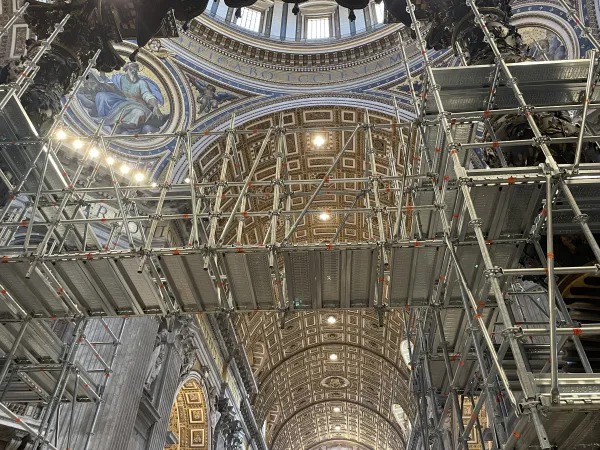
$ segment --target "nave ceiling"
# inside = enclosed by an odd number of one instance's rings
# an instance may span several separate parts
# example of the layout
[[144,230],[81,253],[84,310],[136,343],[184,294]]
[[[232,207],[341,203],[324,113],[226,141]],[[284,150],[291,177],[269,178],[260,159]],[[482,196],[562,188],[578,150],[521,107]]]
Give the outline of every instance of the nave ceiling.
[[[401,355],[400,346],[403,336],[403,324],[401,311],[386,313],[383,328],[379,326],[376,312],[364,310],[344,310],[331,313],[324,311],[298,312],[287,314],[283,330],[279,328],[279,317],[277,313],[258,312],[236,315],[235,324],[241,341],[248,355],[259,386],[258,393],[253,403],[258,419],[266,421],[267,442],[275,450],[285,450],[293,448],[311,449],[322,441],[348,438],[374,449],[390,449],[403,448],[402,431],[392,415],[392,404],[399,404],[410,414],[414,414],[408,394],[408,372]],[[333,325],[327,321],[332,315],[336,320]],[[338,355],[335,361],[329,359],[332,354]]]

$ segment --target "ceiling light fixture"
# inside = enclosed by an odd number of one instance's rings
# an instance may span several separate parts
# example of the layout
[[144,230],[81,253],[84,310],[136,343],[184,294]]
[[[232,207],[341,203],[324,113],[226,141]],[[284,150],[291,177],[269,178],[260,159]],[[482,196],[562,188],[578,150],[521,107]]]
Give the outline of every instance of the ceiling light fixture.
[[329,213],[325,212],[324,212],[319,215],[320,220],[325,221],[329,220],[331,217]]
[[127,174],[130,170],[129,166],[125,164],[123,164],[120,168],[120,172],[123,174]]
[[153,182],[152,184],[151,182],[151,187],[155,188],[159,185],[155,182]]
[[73,142],[74,149],[81,149],[84,145],[84,144],[81,140],[77,139]]
[[331,324],[335,324],[337,320],[335,316],[331,315],[327,317],[327,323]]
[[115,161],[114,158],[109,156],[108,158],[107,156],[106,162],[108,165],[112,165]]
[[67,135],[65,131],[63,130],[58,130],[56,133],[56,137],[58,140],[62,140],[66,139]]
[[338,359],[338,355],[334,353],[333,353],[329,355],[329,359],[333,361],[336,361]]
[[341,430],[341,426],[337,425],[334,427],[335,431],[339,431]]
[[313,143],[316,147],[320,147],[324,145],[325,144],[325,140],[323,136],[319,135],[318,135],[313,138]]
[[135,174],[135,179],[138,183],[139,182],[143,181],[145,177],[143,173],[141,172],[139,172]]
[[89,152],[89,156],[92,158],[97,158],[95,157],[99,156],[99,152],[97,148],[93,147],[94,148],[91,148]]
[[341,412],[341,408],[339,407],[334,407],[333,410],[333,412],[337,413]]
[[187,178],[185,178],[184,181],[186,183],[190,183],[190,181],[191,181],[189,177]]

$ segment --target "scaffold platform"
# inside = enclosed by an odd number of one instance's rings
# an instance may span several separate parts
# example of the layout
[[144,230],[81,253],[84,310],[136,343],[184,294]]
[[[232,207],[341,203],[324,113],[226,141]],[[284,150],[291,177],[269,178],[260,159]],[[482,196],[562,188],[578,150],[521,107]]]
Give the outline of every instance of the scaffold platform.
[[[111,354],[102,354],[85,338],[84,325],[106,327],[109,342],[118,343],[124,322],[142,316],[214,313],[221,317],[247,311],[276,311],[284,318],[296,310],[373,309],[384,325],[386,310],[402,309],[410,345],[411,385],[418,405],[414,430],[406,448],[464,450],[473,429],[483,434],[480,413],[484,404],[495,449],[568,448],[600,441],[600,379],[593,372],[580,336],[600,334],[600,325],[573,322],[554,280],[561,275],[600,274],[600,250],[593,234],[600,230],[600,163],[557,164],[548,148],[550,141],[578,146],[600,140],[585,130],[585,115],[581,135],[548,140],[531,121],[535,137],[525,142],[483,142],[485,118],[501,115],[600,108],[599,94],[590,84],[600,69],[595,51],[586,60],[506,64],[432,69],[418,26],[416,32],[427,76],[421,97],[417,97],[406,57],[404,62],[418,124],[413,135],[399,138],[399,161],[390,153],[387,173],[378,173],[371,133],[380,126],[401,134],[404,123],[373,124],[367,111],[351,132],[364,138],[365,176],[352,181],[364,187],[360,204],[331,212],[342,217],[355,213],[367,226],[368,238],[339,242],[336,235],[323,242],[296,241],[294,232],[305,216],[322,212],[314,203],[326,182],[343,195],[359,195],[331,175],[353,137],[347,140],[321,180],[291,178],[287,172],[285,136],[308,130],[283,127],[283,123],[255,133],[264,137],[256,161],[271,147],[276,158],[276,179],[265,181],[256,180],[256,164],[245,172],[244,179],[228,173],[229,159],[236,154],[235,135],[251,132],[235,126],[234,116],[226,132],[206,131],[226,138],[226,149],[218,182],[207,182],[194,169],[191,140],[201,133],[187,129],[173,135],[177,142],[160,185],[126,185],[109,164],[102,168],[112,181],[107,187],[92,177],[82,186],[79,171],[68,176],[58,157],[57,125],[40,137],[20,104],[16,87],[0,87],[0,176],[11,196],[0,212],[0,348],[6,356],[0,386],[5,401],[47,402],[50,406],[75,399],[101,403],[102,377],[111,372]],[[538,146],[547,158],[536,166],[489,168],[483,164],[481,149],[527,144]],[[584,235],[597,260],[572,267],[554,267],[552,235],[577,232]],[[96,168],[101,164],[88,155],[94,144],[103,157],[110,155],[111,142],[134,136],[98,133],[77,138],[84,142],[81,164]],[[586,373],[558,373],[559,353],[568,340],[576,349]],[[273,207],[262,211],[246,210],[244,199],[265,185],[273,188]],[[258,244],[240,244],[247,216],[270,225]],[[534,303],[526,291],[515,291],[525,275],[545,276],[549,281]],[[177,246],[165,247],[157,233],[158,225],[176,224],[188,234]],[[110,219],[85,215],[85,207],[98,194],[118,212]],[[534,245],[542,261],[541,267],[525,267],[520,260],[526,245]],[[174,179],[174,166],[178,159],[188,160],[188,183]],[[301,193],[309,198],[302,208],[293,208],[290,200],[300,184],[309,188]],[[187,212],[174,212],[165,207],[173,199],[190,204]],[[133,191],[146,192],[147,206],[132,205]],[[474,403],[474,411],[465,424],[463,413],[465,397]],[[54,326],[69,324],[68,338],[60,339]],[[15,419],[10,409],[0,402],[0,414]],[[82,346],[90,358],[70,358]],[[328,131],[342,136],[350,130],[333,127]],[[381,200],[384,185],[393,201]],[[221,200],[229,195],[237,199],[224,205]],[[581,434],[582,423],[591,431]]]

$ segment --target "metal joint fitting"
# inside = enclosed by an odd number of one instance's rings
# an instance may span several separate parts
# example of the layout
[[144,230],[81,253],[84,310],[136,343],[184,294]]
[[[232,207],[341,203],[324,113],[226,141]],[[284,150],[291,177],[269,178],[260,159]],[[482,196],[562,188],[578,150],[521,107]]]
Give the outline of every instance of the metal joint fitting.
[[214,185],[217,187],[224,187],[224,188],[228,186],[228,182],[224,180],[218,180],[220,181],[215,181]]
[[468,186],[472,186],[473,184],[473,179],[469,177],[460,177],[457,181],[458,185],[461,186],[465,185]]
[[596,273],[600,273],[600,264],[595,264]]
[[[531,105],[526,105],[524,106],[519,106],[519,111],[524,114],[527,113],[533,113],[535,109],[535,107]],[[511,78],[511,82],[514,82],[516,85],[516,78],[512,77],[514,78]]]
[[588,222],[589,218],[588,214],[582,213],[581,214],[575,215],[572,220],[575,223],[583,224]]
[[431,84],[430,86],[430,90],[433,91],[439,91],[441,90],[441,86],[438,84]]
[[498,267],[497,266],[490,269],[486,269],[483,273],[486,278],[498,278],[502,276],[503,276],[503,269],[500,267]]
[[535,137],[533,138],[534,144],[537,147],[541,147],[542,145],[546,145],[550,144],[551,140],[552,139],[548,136],[544,135],[543,136]]
[[445,210],[447,205],[443,202],[434,202],[433,205],[435,209],[439,211],[441,210]]
[[540,404],[539,400],[527,400],[529,401],[525,401],[518,404],[518,408],[521,414],[530,414],[532,410],[537,409]]
[[[512,77],[506,81],[507,86],[512,87],[517,85],[518,84],[518,80],[516,77]],[[527,105],[526,108],[533,108],[529,105]]]
[[503,329],[501,332],[503,336],[513,335],[513,336],[518,338],[523,336],[523,331],[522,327],[518,326],[514,326],[516,327],[511,327]]
[[446,146],[446,148],[450,153],[453,150],[459,151],[461,148],[461,144],[459,143],[451,143]]
[[153,220],[161,220],[163,216],[161,215],[163,214],[151,214],[153,215],[149,215],[148,217]]
[[175,132],[176,137],[185,137],[187,135],[187,131],[177,131],[179,132]]
[[158,186],[162,189],[170,190],[172,187],[172,185],[170,183],[166,182]]

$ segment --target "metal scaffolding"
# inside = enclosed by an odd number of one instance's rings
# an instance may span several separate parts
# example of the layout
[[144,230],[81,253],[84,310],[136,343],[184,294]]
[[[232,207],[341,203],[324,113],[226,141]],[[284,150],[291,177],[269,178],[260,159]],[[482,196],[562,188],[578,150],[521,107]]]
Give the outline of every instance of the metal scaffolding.
[[[600,324],[581,325],[572,319],[556,285],[557,275],[600,273],[600,250],[593,234],[600,229],[592,200],[600,180],[600,164],[581,162],[583,143],[600,141],[586,126],[587,111],[600,108],[595,88],[600,68],[594,51],[587,60],[506,64],[473,0],[468,1],[496,57],[496,65],[433,69],[430,63],[419,25],[411,10],[425,72],[422,93],[417,93],[401,41],[409,90],[417,118],[406,137],[398,110],[394,124],[373,124],[366,110],[361,123],[350,127],[285,127],[282,113],[276,126],[259,130],[236,128],[234,115],[226,131],[174,132],[175,146],[159,185],[115,169],[112,142],[145,137],[103,133],[102,123],[91,136],[75,136],[64,124],[64,112],[96,58],[81,77],[48,135],[40,137],[20,105],[21,83],[0,88],[0,177],[11,196],[0,212],[0,333],[5,357],[0,376],[0,409],[36,438],[35,446],[52,448],[52,423],[61,404],[85,398],[98,403],[95,418],[100,413],[102,396],[127,319],[134,316],[249,311],[278,311],[283,322],[288,311],[330,308],[375,308],[383,326],[387,309],[404,309],[411,356],[411,384],[418,406],[409,448],[465,448],[473,430],[494,449],[562,446],[599,441],[599,430],[577,438],[578,423],[593,424],[600,407],[600,379],[594,374],[580,336],[600,333]],[[290,178],[286,135],[325,131],[349,135],[321,179]],[[553,227],[570,221],[574,222],[597,258],[594,265],[554,268]],[[352,206],[324,210],[339,219],[336,233],[325,243],[297,243],[294,233],[307,217],[325,212],[314,201],[331,194],[353,196]],[[218,180],[212,183],[196,170],[192,155],[196,137],[222,135],[226,144]],[[568,110],[583,112],[580,136],[550,139],[542,134],[532,114]],[[489,118],[509,114],[524,115],[535,137],[529,140],[496,141]],[[364,176],[336,179],[332,175],[355,137],[363,139]],[[546,163],[538,166],[507,167],[501,150],[526,143],[541,149]],[[236,135],[262,135],[263,142],[242,180],[232,168],[239,163]],[[372,133],[383,129],[398,133],[399,151],[386,153],[387,173],[379,173]],[[569,339],[575,347],[586,373],[559,373],[558,353]],[[156,245],[158,225],[176,223],[190,232],[183,243],[172,247]],[[84,337],[86,325],[100,321],[104,324],[115,352],[106,355]],[[57,153],[66,140],[77,141],[82,163],[71,177],[62,166]],[[6,404],[35,401],[45,403],[40,422],[33,427]],[[366,225],[368,239],[342,242],[338,239],[352,213]],[[522,290],[521,276],[548,276],[543,304]],[[264,220],[269,229],[258,243],[242,243],[247,218]],[[275,176],[269,181],[254,180],[260,161],[269,150],[275,153]],[[549,144],[576,144],[574,163],[558,165]],[[273,187],[271,208],[249,211],[249,199],[261,196],[256,188]],[[535,245],[543,268],[523,268],[519,262],[526,244]],[[503,167],[493,169],[475,164],[485,147],[496,153]],[[90,207],[100,202],[114,206],[116,217],[90,217]],[[186,182],[174,183],[174,169],[181,157],[187,161]],[[77,357],[85,349],[93,353],[100,367],[82,367]],[[70,323],[72,337],[61,341],[52,328],[57,323]],[[20,399],[19,383],[28,385],[34,398]],[[465,400],[473,407],[469,420],[463,421]],[[95,178],[103,170],[111,179],[105,186]],[[292,207],[292,198],[306,198],[301,210]],[[185,212],[171,212],[170,204],[187,205]],[[534,308],[543,312],[543,321],[526,312]],[[558,204],[570,205],[571,212],[555,211]],[[93,170],[85,181],[81,180],[85,166]],[[492,139],[482,143],[482,129]],[[484,408],[488,428],[480,422]],[[347,189],[351,181],[362,188]],[[545,233],[546,249],[539,243]],[[552,93],[542,89],[552,83]]]

